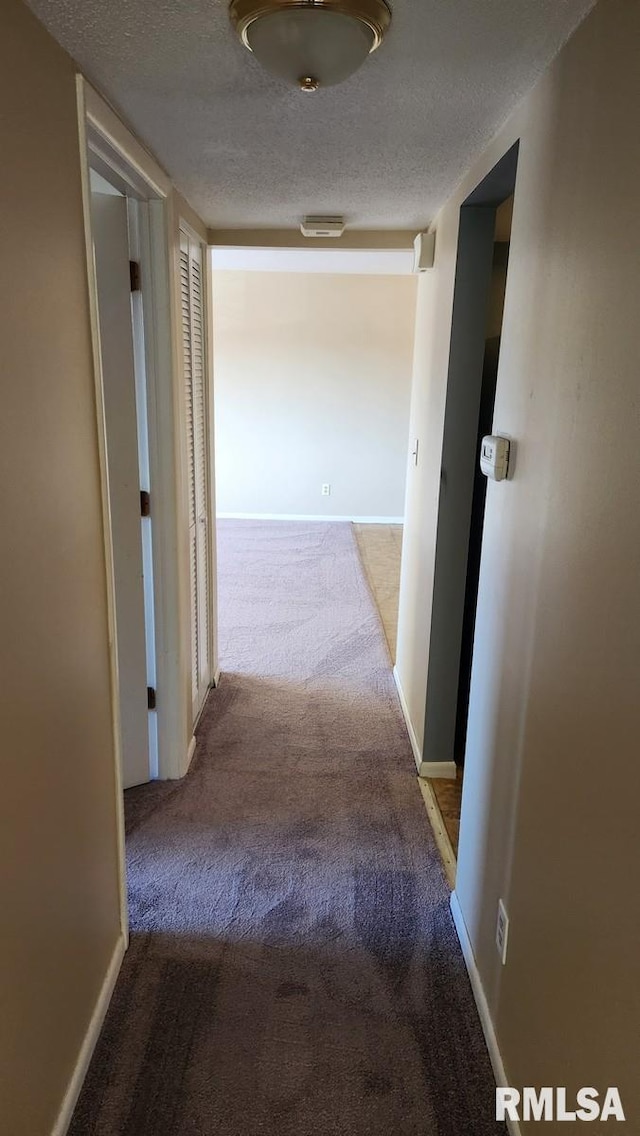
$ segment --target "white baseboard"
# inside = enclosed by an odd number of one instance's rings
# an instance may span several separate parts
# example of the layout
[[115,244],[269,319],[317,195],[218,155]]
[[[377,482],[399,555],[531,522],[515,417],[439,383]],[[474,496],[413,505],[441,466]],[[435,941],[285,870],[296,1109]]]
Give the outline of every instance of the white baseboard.
[[220,667],[217,667],[214,674],[213,681],[213,685],[215,689],[220,685],[221,673]]
[[65,1136],[69,1126],[103,1023],[110,1002],[126,949],[124,937],[120,936],[116,944],[82,1044],[74,1070],[63,1099],[62,1104],[50,1136]]
[[288,521],[321,522],[346,522],[362,524],[386,524],[403,525],[405,516],[370,516],[336,515],[281,514],[253,513],[217,513],[217,519],[222,520],[234,519],[241,520]]
[[194,734],[191,739],[188,749],[186,759],[186,764],[184,772],[186,774],[189,769],[195,752],[196,746],[196,738]]
[[455,779],[457,775],[457,768],[455,762],[424,762],[422,753],[410,716],[406,699],[396,666],[393,666],[393,674],[399,697],[403,714],[419,776],[423,778]]
[[[455,890],[450,897],[450,905],[455,926],[461,947],[489,1054],[497,1086],[506,1087],[509,1083],[507,1079],[492,1020],[468,932]],[[506,1123],[510,1136],[521,1136],[521,1130],[518,1122],[507,1119]]]
[[421,761],[419,768],[419,776],[422,778],[455,779],[457,774],[457,768],[455,762],[451,761],[443,762],[437,762]]
[[422,754],[409,713],[408,707],[396,666],[393,666],[393,675],[398,693],[402,711],[418,772],[420,772],[422,761]]

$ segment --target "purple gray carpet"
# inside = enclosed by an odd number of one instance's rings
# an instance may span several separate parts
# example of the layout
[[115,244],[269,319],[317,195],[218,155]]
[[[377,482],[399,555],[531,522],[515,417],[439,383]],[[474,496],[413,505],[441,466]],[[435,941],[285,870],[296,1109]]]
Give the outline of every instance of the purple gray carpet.
[[348,525],[224,521],[219,527],[220,644],[223,680],[210,699],[200,724],[195,762],[185,782],[148,785],[126,793],[132,940],[111,1007],[71,1127],[72,1136],[495,1136],[505,1130],[495,1123],[492,1073],[448,905],[448,892],[424,809],[392,679],[384,638]]

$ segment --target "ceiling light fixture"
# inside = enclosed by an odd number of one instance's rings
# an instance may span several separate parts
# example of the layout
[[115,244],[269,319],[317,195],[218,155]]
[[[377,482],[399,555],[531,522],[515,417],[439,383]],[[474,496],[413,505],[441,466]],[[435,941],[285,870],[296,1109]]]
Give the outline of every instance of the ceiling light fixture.
[[391,22],[391,12],[385,0],[232,0],[229,11],[232,22],[243,43],[267,70],[305,92],[310,92],[342,82],[362,66],[368,55],[380,45]]

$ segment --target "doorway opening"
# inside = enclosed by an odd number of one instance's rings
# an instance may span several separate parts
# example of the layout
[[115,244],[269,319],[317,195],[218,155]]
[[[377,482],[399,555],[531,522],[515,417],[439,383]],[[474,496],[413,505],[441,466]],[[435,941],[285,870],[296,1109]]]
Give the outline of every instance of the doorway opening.
[[518,155],[516,143],[461,206],[443,444],[423,758],[421,775],[430,779],[427,789],[439,816],[445,844],[455,865],[458,845],[477,599],[479,582],[487,482],[479,467],[481,439],[492,432]]
[[105,576],[109,630],[114,779],[114,807],[118,838],[121,927],[125,945],[129,941],[123,786],[183,776],[188,759],[189,713],[186,695],[188,661],[183,613],[186,505],[177,489],[183,485],[183,415],[175,397],[179,323],[177,239],[178,218],[170,180],[85,79],[78,75],[76,83],[89,300],[102,505]]
[[[348,537],[378,613],[391,662],[395,661],[417,281],[413,271],[413,247],[407,238],[405,249],[309,247],[268,248],[212,248],[216,445],[216,493],[220,534],[235,533],[237,538],[267,540],[267,525],[276,545],[285,525],[299,526],[300,549],[315,526],[316,536],[330,525],[349,526]],[[221,593],[221,628],[228,626],[224,588]],[[311,555],[304,563],[313,572]]]
[[153,575],[153,559],[145,353],[145,335],[140,276],[140,204],[93,167],[90,171],[92,228],[103,387],[108,489],[113,552],[120,710],[122,785],[124,790],[158,777],[158,739],[156,705],[155,625]]

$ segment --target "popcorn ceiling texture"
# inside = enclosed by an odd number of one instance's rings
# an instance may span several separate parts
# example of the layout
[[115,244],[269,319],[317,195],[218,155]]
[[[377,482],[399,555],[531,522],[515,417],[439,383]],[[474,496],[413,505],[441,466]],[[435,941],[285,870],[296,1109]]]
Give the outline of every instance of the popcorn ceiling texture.
[[392,0],[393,23],[387,40],[354,77],[337,87],[307,97],[270,77],[240,44],[228,20],[226,0],[29,0],[30,7],[146,143],[205,222],[213,227],[292,227],[306,213],[341,213],[354,228],[422,228],[433,218],[478,154],[593,5],[593,0]]

